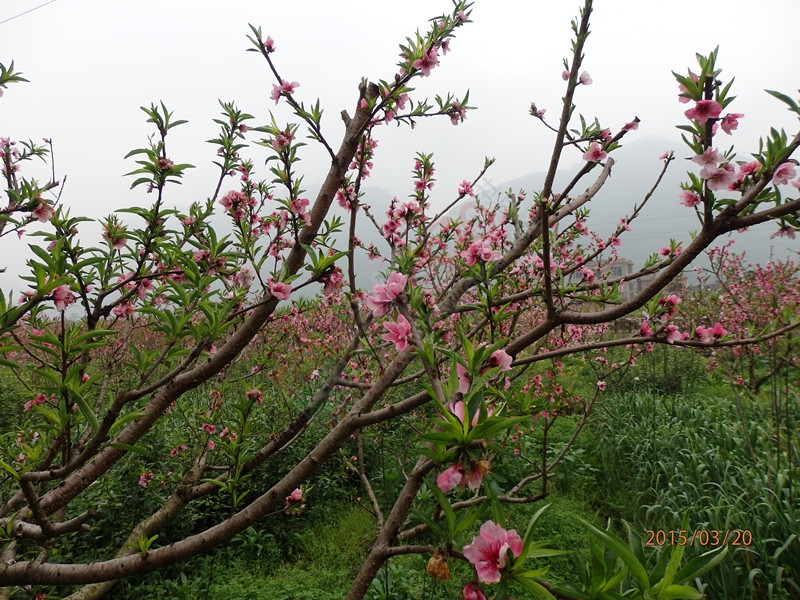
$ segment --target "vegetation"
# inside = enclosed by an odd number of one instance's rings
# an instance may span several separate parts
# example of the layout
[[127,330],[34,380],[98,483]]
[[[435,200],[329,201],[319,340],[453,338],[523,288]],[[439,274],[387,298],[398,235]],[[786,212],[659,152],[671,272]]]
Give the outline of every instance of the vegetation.
[[[132,188],[148,194],[149,205],[118,211],[98,221],[72,214],[60,197],[54,168],[44,184],[25,174],[31,159],[52,157],[49,145],[0,140],[5,188],[0,235],[23,239],[24,227],[35,226],[22,299],[0,294],[0,490],[0,598],[199,597],[369,598],[562,599],[789,597],[797,593],[797,392],[798,268],[790,261],[750,267],[718,242],[722,235],[771,221],[784,236],[800,228],[795,161],[800,138],[772,129],[746,161],[718,148],[719,135],[732,135],[743,115],[730,112],[732,80],[723,80],[716,51],[697,57],[697,72],[675,75],[687,108],[681,130],[694,165],[677,195],[701,227],[686,241],[670,240],[636,273],[615,276],[618,247],[652,195],[640,199],[611,235],[603,238],[586,226],[590,202],[612,172],[612,154],[638,125],[636,118],[614,132],[575,112],[575,97],[592,79],[582,67],[593,2],[586,0],[574,25],[561,116],[552,124],[534,104],[530,111],[554,136],[554,153],[542,188],[479,199],[474,190],[492,161],[434,208],[435,158],[420,151],[413,160],[413,193],[378,210],[364,203],[361,185],[373,166],[381,126],[444,117],[458,125],[470,109],[468,94],[419,99],[411,86],[437,69],[452,37],[470,21],[470,3],[456,0],[452,9],[401,45],[399,71],[384,81],[362,82],[339,143],[328,137],[320,106],[299,101],[298,83],[280,77],[273,39],[252,26],[250,40],[275,80],[270,98],[296,120],[282,125],[274,114],[266,123],[224,101],[212,161],[220,177],[208,200],[179,211],[166,203],[169,191],[193,166],[173,159],[170,145],[182,123],[162,102],[142,109],[154,131],[146,145],[130,151]],[[315,199],[307,198],[300,167],[304,135],[330,155],[330,169]],[[554,188],[562,156],[576,146],[584,161],[564,188]],[[382,259],[380,281],[366,291],[355,260],[359,254]],[[682,275],[705,253],[710,260],[694,289]],[[0,65],[0,89],[23,80],[13,68]],[[355,235],[366,223],[381,235],[380,249]],[[104,241],[89,246],[79,231],[94,224]],[[770,94],[800,116],[797,102],[777,91]],[[211,225],[216,210],[228,220],[228,230]],[[676,159],[668,153],[655,186]],[[637,324],[631,329],[611,327],[624,317]],[[471,202],[457,219],[446,216]]]

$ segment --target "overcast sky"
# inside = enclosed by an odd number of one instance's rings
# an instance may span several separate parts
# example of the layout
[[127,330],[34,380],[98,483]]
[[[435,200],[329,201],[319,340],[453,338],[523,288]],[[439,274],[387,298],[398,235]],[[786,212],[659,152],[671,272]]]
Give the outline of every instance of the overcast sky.
[[[170,136],[169,158],[198,166],[167,199],[179,208],[212,194],[214,148],[205,143],[217,130],[210,120],[218,115],[217,99],[232,100],[264,124],[273,110],[279,122],[289,118],[285,104],[277,107],[268,97],[273,81],[262,57],[247,50],[248,22],[260,26],[277,44],[274,60],[283,78],[301,83],[294,97],[310,103],[319,98],[327,113],[322,128],[338,144],[341,109],[353,110],[361,77],[390,79],[396,71],[399,42],[453,5],[449,0],[340,0],[274,1],[140,0],[133,2],[58,0],[16,18],[11,18],[47,0],[0,0],[0,55],[0,62],[14,64],[32,83],[13,85],[0,100],[0,136],[27,139],[53,138],[57,175],[69,175],[62,200],[77,213],[108,214],[112,209],[150,201],[141,188],[129,192],[130,180],[120,176],[135,167],[122,159],[130,149],[145,145],[149,132],[140,106],[163,100],[177,117],[191,120]],[[743,155],[755,150],[755,142],[772,124],[796,133],[797,120],[763,89],[778,89],[794,96],[800,82],[796,59],[800,6],[797,0],[703,2],[691,1],[600,0],[596,3],[584,66],[595,82],[578,90],[578,111],[615,130],[637,115],[642,120],[637,136],[660,135],[670,139],[669,147],[684,153],[675,125],[685,121],[672,73],[695,65],[694,52],[707,53],[719,44],[723,79],[735,74],[737,101],[728,110],[746,115],[732,141]],[[449,53],[427,79],[419,80],[414,98],[470,90],[470,103],[478,108],[457,128],[445,120],[421,122],[415,131],[385,126],[377,135],[379,144],[371,183],[403,198],[410,190],[409,170],[416,150],[436,153],[441,203],[452,198],[459,181],[475,176],[486,155],[499,159],[488,178],[496,184],[545,168],[553,138],[527,113],[531,100],[555,117],[564,87],[560,71],[570,46],[570,20],[578,13],[578,1],[476,0],[471,23],[459,31]],[[303,159],[310,196],[326,170],[321,152],[312,151]],[[265,173],[263,148],[254,153],[258,173]],[[0,255],[10,251],[7,238],[0,239]],[[581,161],[577,151],[564,164]]]

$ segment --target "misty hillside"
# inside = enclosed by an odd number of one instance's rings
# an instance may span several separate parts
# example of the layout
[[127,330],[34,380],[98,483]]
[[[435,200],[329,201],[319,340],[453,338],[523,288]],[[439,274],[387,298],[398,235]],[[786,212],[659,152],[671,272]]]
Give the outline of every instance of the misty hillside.
[[[696,170],[685,147],[672,144],[664,137],[648,136],[625,145],[613,154],[616,163],[606,184],[589,205],[591,213],[587,224],[604,236],[612,232],[622,217],[631,214],[635,204],[640,203],[653,186],[664,163],[659,158],[668,150],[674,150],[676,158],[671,164],[661,183],[638,218],[631,224],[632,230],[622,236],[621,256],[633,260],[636,266],[640,266],[650,254],[655,253],[672,239],[688,245],[691,233],[700,227],[694,210],[680,205],[678,198],[679,185],[686,177],[686,170]],[[800,247],[800,240],[768,237],[777,230],[776,224],[767,224],[742,234],[734,234],[737,240],[734,251],[739,252],[746,251],[746,261],[753,263],[764,263],[769,261],[771,255],[779,259],[795,256]],[[537,172],[506,182],[484,184],[480,191],[481,196],[490,198],[509,190],[531,192],[541,189],[545,173]],[[368,290],[379,278],[378,271],[386,267],[360,256],[357,262],[360,284]],[[380,219],[392,198],[387,191],[375,187],[365,189],[365,201],[373,206],[373,213]],[[373,243],[380,249],[387,247],[372,226],[364,222],[364,228],[358,232],[362,240]],[[556,180],[556,191],[568,181],[581,165],[576,164],[564,170]],[[597,171],[593,171],[572,194],[580,193],[593,182]]]
[[[663,164],[659,158],[668,150],[674,150],[676,158],[671,164],[660,185],[640,216],[632,223],[632,230],[622,236],[621,254],[639,265],[651,254],[656,252],[672,238],[687,244],[690,239],[689,232],[699,229],[699,223],[693,209],[681,206],[678,200],[679,184],[686,179],[686,170],[697,171],[689,161],[690,153],[684,146],[676,146],[665,138],[650,136],[625,145],[612,154],[616,162],[607,183],[590,204],[589,225],[603,235],[610,234],[623,216],[631,214],[636,203],[640,203],[656,181]],[[800,241],[783,238],[769,239],[778,227],[774,224],[767,224],[742,234],[735,234],[738,243],[733,248],[738,252],[745,251],[748,262],[766,263],[772,252],[776,258],[785,258],[800,250]],[[543,185],[544,172],[529,174],[505,184],[499,189],[514,189],[537,190]],[[563,186],[580,165],[576,165],[555,181]],[[594,170],[576,192],[580,193],[592,182],[595,175]]]

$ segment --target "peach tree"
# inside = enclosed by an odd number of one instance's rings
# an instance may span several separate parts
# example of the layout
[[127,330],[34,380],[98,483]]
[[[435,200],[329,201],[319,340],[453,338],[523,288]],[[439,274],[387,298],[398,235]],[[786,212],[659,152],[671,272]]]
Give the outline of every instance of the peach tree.
[[[592,200],[610,176],[614,152],[639,124],[637,118],[613,128],[576,114],[576,96],[593,81],[583,66],[592,2],[586,1],[573,25],[572,51],[563,64],[564,95],[560,112],[552,123],[534,103],[529,112],[552,132],[553,153],[542,188],[486,198],[475,192],[491,160],[448,194],[437,189],[434,158],[422,152],[411,158],[411,193],[381,208],[368,205],[361,186],[381,153],[380,132],[390,126],[421,126],[435,116],[460,124],[471,109],[468,94],[418,98],[412,85],[421,77],[435,76],[458,30],[470,22],[470,4],[462,1],[401,44],[398,69],[384,79],[359,83],[339,141],[332,139],[320,105],[301,100],[300,83],[284,78],[275,59],[279,44],[254,26],[248,37],[274,82],[269,101],[289,107],[293,122],[264,122],[224,101],[213,144],[218,181],[208,198],[182,211],[169,206],[169,190],[193,167],[172,154],[170,143],[182,122],[162,103],[142,108],[153,131],[146,146],[130,151],[132,186],[150,202],[96,220],[71,214],[55,175],[43,183],[24,175],[31,159],[48,157],[49,145],[0,139],[5,196],[0,215],[0,234],[12,236],[39,222],[21,297],[0,296],[0,366],[17,384],[10,428],[2,433],[1,586],[70,586],[73,598],[98,598],[121,578],[165,568],[227,542],[258,521],[300,514],[314,496],[314,474],[355,446],[349,465],[375,518],[375,538],[347,597],[362,599],[382,565],[395,555],[424,554],[432,577],[449,580],[451,558],[475,565],[474,580],[461,582],[463,598],[503,596],[512,585],[538,597],[610,598],[631,589],[643,597],[700,597],[687,583],[724,557],[724,548],[680,568],[683,548],[664,556],[667,568],[648,573],[632,545],[587,524],[595,549],[586,582],[553,583],[526,561],[555,554],[528,530],[523,536],[484,516],[486,506],[542,501],[548,494],[548,478],[570,447],[547,453],[547,431],[561,415],[578,415],[573,441],[613,379],[656,344],[737,345],[762,340],[772,332],[729,331],[712,317],[692,331],[675,318],[681,298],[664,290],[724,234],[773,220],[783,235],[794,235],[800,206],[793,156],[800,139],[772,129],[747,161],[719,148],[719,136],[733,135],[743,114],[732,112],[731,82],[722,81],[716,51],[698,58],[697,70],[676,75],[687,120],[679,126],[695,167],[674,197],[698,216],[699,230],[682,244],[667,240],[638,272],[613,276],[620,245],[651,197],[638,198],[612,234],[602,237],[586,225]],[[402,480],[387,499],[379,499],[364,451],[364,435],[380,436],[401,424],[414,434],[402,452]],[[123,481],[149,498],[122,521],[131,526],[99,549],[92,524],[104,518],[109,483]],[[188,508],[210,497],[225,506],[194,531],[164,543],[159,538]],[[320,189],[306,190],[300,161],[305,143],[319,144],[330,160]],[[58,548],[77,539],[98,549],[94,560],[64,561]],[[578,147],[584,161],[565,186],[554,185],[566,152]],[[366,286],[359,256],[380,258],[380,281]],[[642,322],[633,336],[611,335],[609,325],[629,315]],[[273,466],[300,439],[308,449],[288,468]],[[13,65],[0,69],[0,90],[23,79]],[[588,368],[590,385],[576,387],[572,359]],[[95,227],[102,237],[94,246],[82,241],[81,229]],[[800,115],[797,103],[780,92],[770,93]],[[542,440],[539,456],[529,456],[533,435]],[[676,157],[668,152],[654,188]],[[626,350],[624,360],[608,358],[612,346]],[[500,468],[517,478],[492,479]]]

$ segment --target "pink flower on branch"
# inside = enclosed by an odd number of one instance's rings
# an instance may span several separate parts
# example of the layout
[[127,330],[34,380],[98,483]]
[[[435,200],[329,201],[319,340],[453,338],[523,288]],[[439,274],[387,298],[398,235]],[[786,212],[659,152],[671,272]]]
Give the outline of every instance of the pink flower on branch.
[[787,225],[783,225],[774,233],[770,235],[770,239],[773,239],[777,237],[786,237],[790,239],[794,240],[796,236],[795,229],[791,226]]
[[292,290],[291,285],[281,282],[277,282],[271,281],[269,284],[269,288],[270,294],[279,300],[289,300]]
[[691,207],[696,207],[702,202],[702,198],[695,192],[691,190],[684,190],[679,193],[680,203],[682,206]]
[[370,309],[375,317],[383,316],[388,310],[390,306],[399,295],[403,293],[408,280],[406,275],[396,272],[392,272],[387,279],[387,284],[374,284],[373,296],[367,296],[365,300],[367,305]]
[[457,464],[449,467],[438,475],[436,482],[437,487],[443,492],[446,493],[458,487],[462,483],[463,475],[461,465]]
[[579,79],[579,83],[585,85],[589,85],[593,83],[593,81],[587,71],[584,71],[580,74]]
[[585,160],[589,162],[599,162],[607,157],[607,152],[603,148],[598,142],[592,142],[589,147],[588,151],[583,154],[582,157]]
[[694,108],[689,109],[684,113],[687,118],[691,120],[696,120],[699,124],[703,125],[710,119],[714,119],[718,118],[722,110],[722,106],[715,100],[698,100]]
[[795,164],[791,162],[785,162],[778,166],[773,175],[772,182],[775,185],[784,185],[788,184],[790,180],[794,178],[796,174]]
[[500,371],[507,371],[511,369],[512,358],[504,349],[498,349],[491,354],[489,359],[485,363],[482,371],[496,367],[500,367]]
[[723,161],[723,157],[715,148],[708,148],[701,154],[696,155],[690,160],[704,168],[705,168],[709,165],[716,167],[717,164]]
[[437,476],[436,484],[442,492],[446,493],[460,486],[467,487],[472,491],[476,491],[480,488],[482,477],[490,471],[490,464],[488,459],[483,458],[473,462],[467,469],[463,464],[459,463],[453,464]]
[[466,584],[462,590],[462,600],[487,600],[482,590],[476,582],[473,581]]
[[673,324],[669,324],[665,329],[666,333],[666,341],[671,344],[682,339],[682,335],[677,326]]
[[281,85],[279,86],[274,84],[270,96],[270,98],[275,101],[276,105],[277,105],[279,101],[282,94],[285,93],[291,95],[298,86],[299,88],[299,82],[288,82],[285,80],[281,80]]
[[726,134],[731,135],[733,130],[736,130],[738,127],[738,119],[742,118],[745,115],[738,113],[730,113],[723,117],[720,122],[720,125],[722,129]]
[[383,325],[387,332],[381,336],[383,340],[394,343],[398,352],[402,352],[406,349],[411,332],[411,326],[408,320],[401,314],[398,318],[397,322],[385,322]]
[[28,401],[24,405],[24,410],[27,411],[31,410],[32,407],[41,405],[45,403],[47,399],[45,395],[39,392],[34,398]]
[[413,67],[421,70],[423,76],[429,76],[432,69],[439,65],[439,61],[437,56],[438,54],[438,48],[432,47],[423,54],[421,58],[415,60],[412,64]]
[[729,190],[737,179],[735,167],[731,163],[727,163],[721,167],[710,172],[707,167],[700,172],[700,176],[705,178],[709,189],[713,191],[724,190]]
[[66,308],[66,307],[75,302],[76,298],[71,292],[68,285],[64,284],[54,289],[51,295],[53,302],[54,300],[56,311],[63,312]]
[[460,253],[460,256],[465,259],[466,266],[473,266],[480,260],[487,262],[498,260],[501,256],[500,250],[492,250],[491,243],[486,240],[472,242],[468,248]]
[[43,201],[41,201],[36,209],[32,212],[32,216],[36,218],[40,222],[44,223],[50,220],[54,214],[54,211],[50,205]]
[[236,283],[241,287],[247,288],[251,285],[255,278],[256,274],[254,269],[245,263],[235,275]]
[[479,535],[474,537],[472,543],[463,548],[464,557],[475,566],[479,580],[484,583],[496,583],[500,581],[501,575],[500,571],[507,567],[509,549],[514,557],[519,557],[522,551],[522,540],[515,530],[506,530],[492,521],[488,521],[481,526]]
[[459,195],[465,195],[474,196],[474,191],[472,186],[470,182],[466,180],[461,182],[458,188]]

